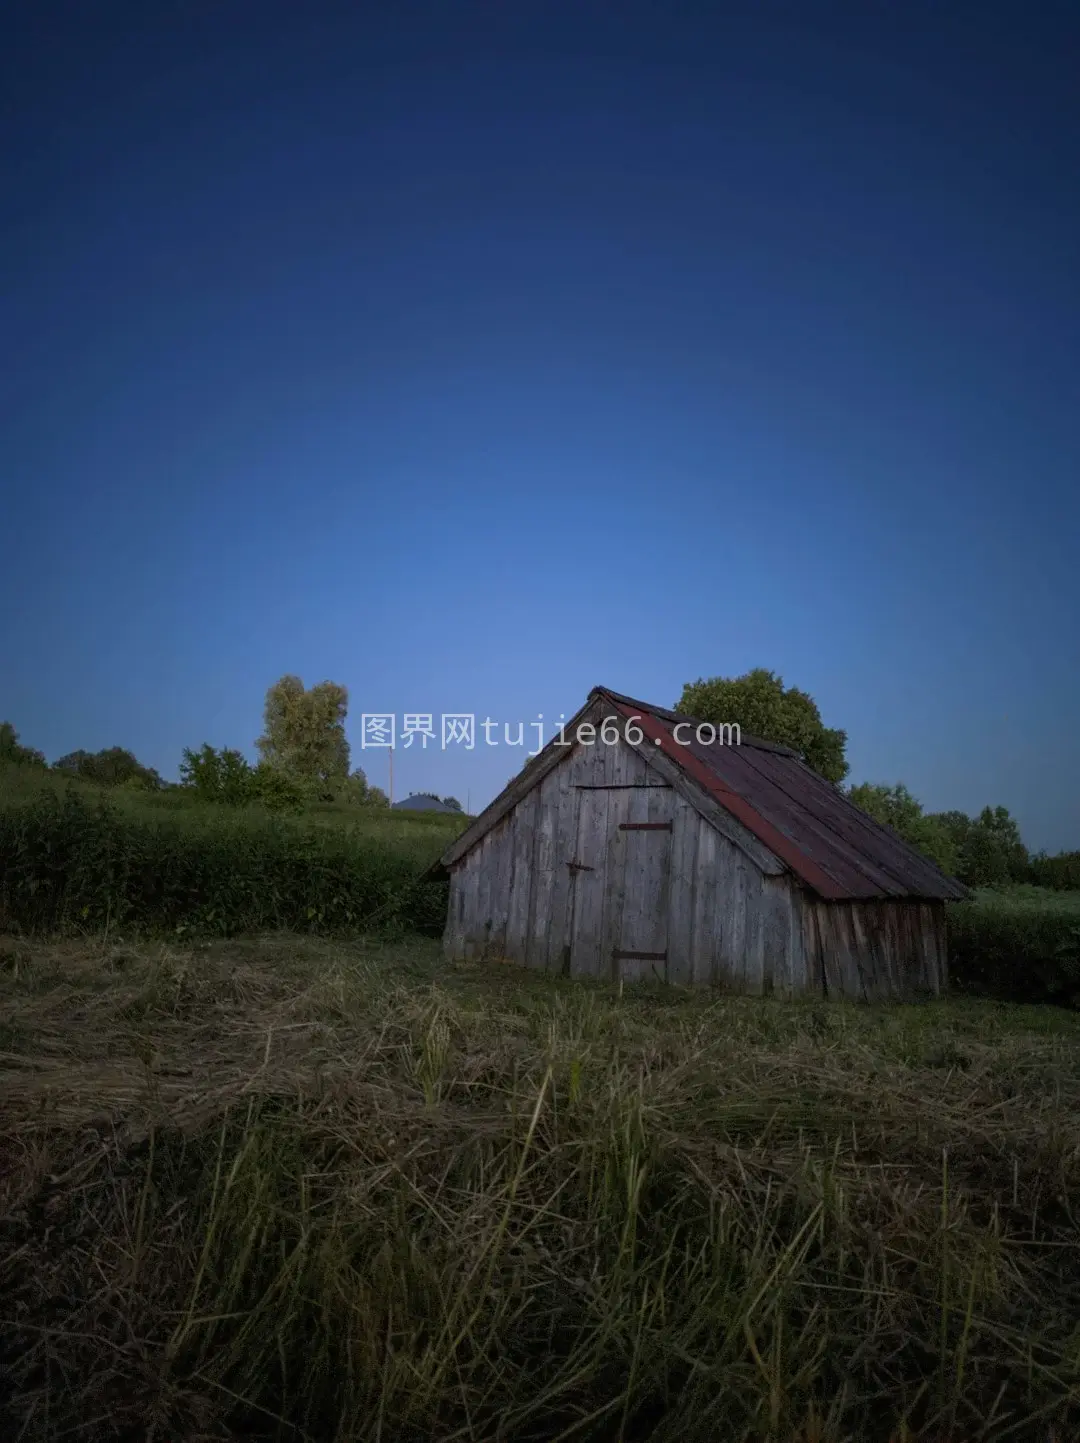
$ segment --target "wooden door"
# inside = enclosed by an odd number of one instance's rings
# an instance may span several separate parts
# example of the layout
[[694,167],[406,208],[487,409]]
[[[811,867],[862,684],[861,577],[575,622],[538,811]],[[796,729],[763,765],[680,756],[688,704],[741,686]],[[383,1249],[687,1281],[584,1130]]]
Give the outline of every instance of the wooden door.
[[616,823],[612,834],[612,914],[608,931],[611,941],[611,976],[617,980],[635,981],[653,977],[664,981],[667,971],[670,877],[675,792],[668,788],[651,788],[630,795],[627,816]]
[[665,785],[581,788],[575,854],[568,862],[571,878],[565,967],[570,975],[604,977],[629,981],[666,976],[670,866],[675,793]]

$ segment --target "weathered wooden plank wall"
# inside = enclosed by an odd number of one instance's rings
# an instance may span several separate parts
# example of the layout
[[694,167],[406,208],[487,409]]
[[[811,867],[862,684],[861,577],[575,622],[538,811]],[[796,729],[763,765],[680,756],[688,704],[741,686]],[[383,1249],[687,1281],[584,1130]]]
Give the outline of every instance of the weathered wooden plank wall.
[[853,997],[869,1001],[942,994],[947,988],[947,965],[944,903],[904,899],[825,902],[803,893],[801,897],[803,938],[811,977],[823,978],[825,995]]
[[529,938],[529,912],[532,893],[540,795],[540,787],[525,795],[512,813],[511,875],[505,950],[507,956],[521,962],[527,961]]
[[528,915],[528,949],[523,961],[532,967],[546,968],[549,934],[553,924],[553,909],[552,904],[555,876],[556,834],[559,783],[557,771],[547,775],[537,789],[538,801],[537,824],[529,885],[530,893]]

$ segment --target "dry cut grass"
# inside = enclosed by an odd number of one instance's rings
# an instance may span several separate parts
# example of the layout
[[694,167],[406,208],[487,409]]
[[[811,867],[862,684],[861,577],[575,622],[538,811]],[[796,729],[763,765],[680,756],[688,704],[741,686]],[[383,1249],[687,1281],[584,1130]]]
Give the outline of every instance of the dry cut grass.
[[0,1439],[42,1440],[446,1440],[666,1439],[807,1443],[1080,1438],[1080,1268],[1075,1200],[1080,1193],[1080,1019],[1065,1012],[970,1002],[879,1010],[582,986],[490,963],[446,968],[432,945],[334,944],[279,936],[192,948],[0,941]]

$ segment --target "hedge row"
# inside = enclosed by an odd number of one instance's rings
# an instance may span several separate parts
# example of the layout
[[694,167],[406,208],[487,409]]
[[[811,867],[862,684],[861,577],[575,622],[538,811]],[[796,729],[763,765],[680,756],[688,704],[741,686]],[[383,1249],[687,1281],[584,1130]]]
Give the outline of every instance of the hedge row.
[[1080,914],[1063,909],[1010,905],[1006,899],[999,902],[981,900],[950,905],[948,919],[949,970],[952,987],[956,992],[995,998],[1006,1001],[1080,1006]]
[[125,928],[146,932],[231,935],[243,932],[279,929],[328,933],[372,929],[441,932],[445,918],[446,886],[421,880],[431,856],[431,843],[413,847],[341,829],[268,816],[223,814],[216,809],[143,819],[103,801],[89,802],[72,791],[62,797],[43,792],[30,802],[0,810],[0,926],[32,934]]

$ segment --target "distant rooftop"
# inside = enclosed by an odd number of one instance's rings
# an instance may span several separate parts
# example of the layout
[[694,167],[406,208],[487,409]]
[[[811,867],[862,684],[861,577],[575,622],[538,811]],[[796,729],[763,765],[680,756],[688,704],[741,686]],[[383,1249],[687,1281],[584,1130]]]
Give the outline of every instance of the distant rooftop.
[[415,794],[392,804],[393,809],[420,811],[430,811],[444,813],[455,813],[456,809],[436,798],[428,795]]

